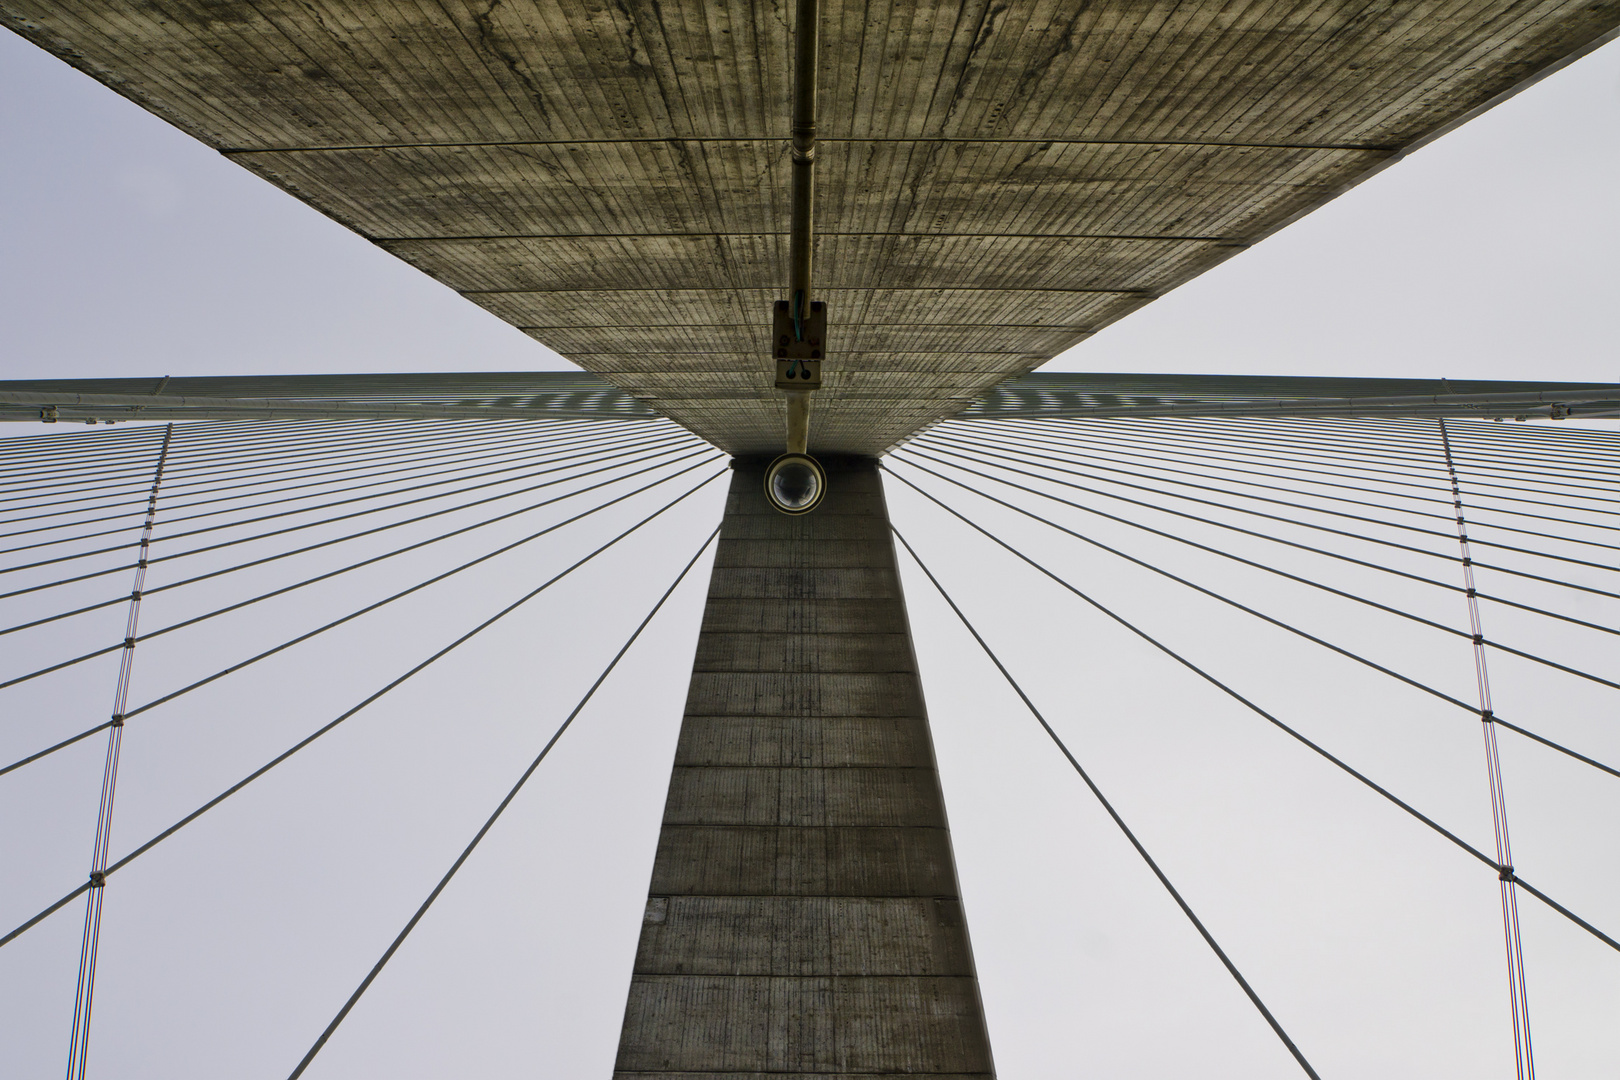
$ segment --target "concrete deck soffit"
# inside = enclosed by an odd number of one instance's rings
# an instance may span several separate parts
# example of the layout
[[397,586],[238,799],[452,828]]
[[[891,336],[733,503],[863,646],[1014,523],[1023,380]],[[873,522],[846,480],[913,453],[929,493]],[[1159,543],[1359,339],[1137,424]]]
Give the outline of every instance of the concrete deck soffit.
[[[832,313],[824,389],[816,396],[814,450],[880,452],[1243,249],[1536,78],[1615,36],[1620,0],[1477,0],[1395,5],[1334,2],[1007,4],[982,2],[858,3],[823,3],[816,288]],[[780,450],[783,418],[767,349],[768,305],[786,286],[790,6],[726,0],[471,3],[111,2],[0,0],[0,21],[728,451]]]

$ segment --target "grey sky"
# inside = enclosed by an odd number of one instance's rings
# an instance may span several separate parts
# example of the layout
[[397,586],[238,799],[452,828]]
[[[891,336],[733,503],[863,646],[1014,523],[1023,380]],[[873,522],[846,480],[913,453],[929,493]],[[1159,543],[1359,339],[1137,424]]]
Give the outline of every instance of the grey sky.
[[[1326,1076],[1507,1077],[1512,1069],[1494,879],[1234,707],[892,485],[894,518],[1005,657]],[[714,522],[720,502],[711,488],[666,525],[522,615],[262,789],[221,811],[110,888],[92,1073],[123,1077],[284,1076],[520,768]],[[0,377],[561,368],[566,362],[457,296],[18,39],[0,38]],[[1620,380],[1615,343],[1620,315],[1620,46],[1611,45],[1055,361],[1051,369]],[[1000,1075],[1288,1077],[1299,1073],[1006,689],[902,556]],[[702,576],[688,585],[325,1052],[311,1077],[606,1076],[611,1062],[702,597]],[[481,571],[463,584],[129,728],[114,852],[124,851],[487,613],[635,518],[627,512]],[[975,516],[1246,689],[1480,844],[1490,840],[1476,725],[992,508],[962,500]],[[1619,783],[1504,744],[1521,870],[1613,931]],[[100,749],[88,747],[34,773],[0,778],[0,908],[6,928],[81,879],[93,832]],[[1528,905],[1524,929],[1533,1014],[1545,1076],[1607,1078],[1620,1058],[1620,956]],[[1074,513],[1063,519],[1467,694],[1468,652]],[[76,907],[0,953],[0,1059],[8,1076],[49,1075],[65,1056],[80,913]],[[410,582],[453,556],[412,560],[138,659],[139,699]],[[1504,663],[1496,674],[1501,710],[1620,761],[1613,692]],[[105,711],[112,669],[101,664],[9,694],[0,735],[7,761]],[[1491,612],[1492,632],[1612,674],[1614,650]],[[143,615],[157,626],[283,580],[268,573]],[[1462,611],[1391,589],[1384,597],[1454,623]],[[1582,617],[1620,624],[1614,603],[1593,600]],[[48,657],[78,641],[66,635],[29,647]],[[1252,545],[1241,550],[1308,572],[1311,567]],[[118,612],[83,634],[117,637]],[[1338,584],[1388,588],[1346,573]]]

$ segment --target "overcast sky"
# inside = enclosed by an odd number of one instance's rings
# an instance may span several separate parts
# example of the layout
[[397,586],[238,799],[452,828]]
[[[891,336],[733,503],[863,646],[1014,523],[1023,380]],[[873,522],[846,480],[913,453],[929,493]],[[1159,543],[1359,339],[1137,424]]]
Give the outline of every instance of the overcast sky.
[[[891,485],[894,516],[1107,788],[1324,1075],[1491,1079],[1513,1075],[1493,878],[1245,713]],[[301,764],[174,841],[109,887],[92,1074],[157,1078],[285,1075],[526,761],[718,519],[718,489],[708,489],[667,522],[443,666]],[[566,369],[554,353],[19,39],[0,41],[0,377]],[[1620,46],[1612,44],[1053,362],[1051,369],[1617,381],[1620,270]],[[1003,1077],[1290,1077],[1298,1071],[920,577],[904,568],[998,1068]],[[705,562],[317,1062],[310,1077],[606,1076],[611,1065],[702,599]],[[508,601],[515,585],[554,571],[635,519],[628,510],[497,563],[442,592],[129,726],[114,851],[117,855]],[[1491,836],[1476,725],[981,503],[963,507],[1143,622],[1485,847]],[[1522,872],[1614,932],[1620,784],[1513,742],[1503,748]],[[92,743],[0,781],[0,921],[6,929],[82,879],[93,832],[100,749]],[[1525,908],[1526,962],[1544,1076],[1610,1078],[1620,1053],[1620,957],[1538,908]],[[415,559],[139,656],[135,698],[144,699],[485,549],[487,539]],[[75,906],[0,953],[0,1060],[7,1075],[50,1075],[65,1058],[80,914]],[[1119,529],[1109,539],[1469,694],[1469,653]],[[1496,673],[1501,711],[1620,762],[1613,692],[1505,662]],[[102,663],[4,693],[4,761],[104,717],[114,668]],[[1488,629],[1612,675],[1614,649],[1487,610]],[[121,636],[121,611],[65,637],[13,648],[6,669]],[[156,626],[283,581],[269,572],[215,594],[147,607]],[[1392,590],[1387,599],[1455,624],[1462,610]],[[1581,616],[1620,626],[1620,610],[1593,597]]]

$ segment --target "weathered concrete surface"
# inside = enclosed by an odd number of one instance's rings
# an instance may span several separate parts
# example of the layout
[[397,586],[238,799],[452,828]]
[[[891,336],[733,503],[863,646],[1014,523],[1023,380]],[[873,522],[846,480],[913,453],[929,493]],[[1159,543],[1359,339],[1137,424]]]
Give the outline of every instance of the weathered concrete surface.
[[[876,453],[1219,262],[1620,25],[1620,0],[1442,0],[1394,5],[1341,0],[1004,4],[991,0],[823,1],[816,293],[829,301],[833,327],[811,435],[813,450]],[[461,2],[238,0],[0,0],[0,20],[731,452],[781,450],[783,418],[766,343],[769,302],[786,294],[790,5],[736,0],[516,0]]]
[[990,1076],[992,1067],[933,755],[878,474],[871,460],[828,461],[832,487],[822,508],[807,517],[785,518],[766,506],[759,465],[738,467],[729,498],[666,807],[616,1068],[620,1080],[782,1076],[836,1078],[898,1073],[957,1078]]

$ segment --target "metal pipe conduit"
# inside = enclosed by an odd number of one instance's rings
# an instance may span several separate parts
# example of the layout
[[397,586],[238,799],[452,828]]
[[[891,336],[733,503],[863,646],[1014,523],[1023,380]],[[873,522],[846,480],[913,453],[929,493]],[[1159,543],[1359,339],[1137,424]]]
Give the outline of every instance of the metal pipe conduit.
[[[791,199],[789,301],[797,318],[808,314],[812,291],[814,172],[816,144],[817,72],[819,29],[817,0],[796,0],[794,75],[791,128]],[[810,390],[789,390],[786,420],[786,453],[807,454],[810,405]]]

